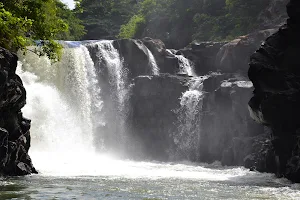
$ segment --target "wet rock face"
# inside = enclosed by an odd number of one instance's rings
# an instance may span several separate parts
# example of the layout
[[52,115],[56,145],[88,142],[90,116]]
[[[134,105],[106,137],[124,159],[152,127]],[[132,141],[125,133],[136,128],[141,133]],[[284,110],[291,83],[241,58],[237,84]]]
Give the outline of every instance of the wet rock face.
[[180,50],[180,54],[181,53],[187,58],[193,62],[195,66],[195,71],[197,75],[202,75],[206,74],[211,71],[216,71],[218,70],[216,64],[216,57],[222,46],[226,44],[228,42],[200,42],[202,43],[193,42],[191,45],[185,48]]
[[203,89],[206,93],[203,102],[201,126],[201,134],[200,153],[202,162],[213,162],[217,160],[221,161],[223,165],[245,165],[244,158],[256,152],[253,141],[260,135],[265,133],[263,126],[257,124],[252,120],[248,114],[247,104],[248,100],[251,96],[252,84],[247,78],[237,74],[217,74],[211,76],[203,82]]
[[281,27],[278,32],[269,37],[261,47],[252,55],[248,75],[255,87],[254,94],[249,103],[250,110],[252,117],[258,122],[272,127],[272,142],[275,152],[278,157],[278,165],[279,173],[296,182],[300,182],[300,174],[299,143],[300,125],[299,118],[300,108],[299,104],[300,100],[300,61],[299,57],[300,47],[300,2],[296,0],[291,0],[287,7],[287,12],[290,18],[287,20],[287,24]]
[[133,155],[137,158],[144,158],[145,156],[150,159],[161,160],[165,161],[169,159],[169,151],[174,142],[172,134],[176,129],[175,123],[177,119],[177,116],[173,110],[180,108],[180,104],[179,99],[183,93],[189,88],[184,84],[188,81],[184,77],[169,75],[171,74],[162,74],[157,76],[140,76],[134,79],[129,102],[130,102],[131,111],[128,118],[128,125],[130,125],[132,137],[136,142],[131,153]]
[[26,103],[26,92],[21,80],[18,75],[15,74],[18,59],[16,55],[11,53],[5,49],[0,48],[0,175],[11,175],[13,176],[24,175],[33,173],[37,173],[28,154],[28,151],[30,147],[30,120],[24,118],[20,110]]
[[128,74],[130,78],[135,78],[136,76],[143,75],[147,75],[152,73],[151,70],[149,57],[149,52],[147,51],[147,47],[144,45],[142,41],[138,40],[126,39],[122,39],[124,40],[115,40],[113,44],[115,48],[119,51],[120,55],[124,60],[124,64],[129,70],[129,74]]
[[172,55],[168,52],[167,51],[165,45],[162,41],[158,39],[154,39],[147,37],[145,38],[142,39],[142,40],[145,46],[149,47],[148,48],[153,54],[157,62],[158,66],[160,66],[160,72],[162,73],[166,73],[175,74],[178,72],[179,68],[178,59],[173,55]]

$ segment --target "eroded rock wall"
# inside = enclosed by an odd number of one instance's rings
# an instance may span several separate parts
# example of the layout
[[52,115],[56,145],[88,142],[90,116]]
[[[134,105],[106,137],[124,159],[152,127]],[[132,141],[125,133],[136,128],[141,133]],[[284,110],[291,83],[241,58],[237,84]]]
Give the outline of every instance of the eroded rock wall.
[[13,175],[11,176],[25,175],[33,173],[37,173],[28,154],[28,151],[30,147],[30,125],[31,121],[23,117],[21,109],[26,103],[26,92],[24,87],[20,78],[16,73],[17,61],[18,59],[16,55],[11,53],[7,49],[0,48],[0,174],[3,175]]
[[276,154],[276,158],[278,169],[277,173],[282,175],[296,182],[300,182],[300,150],[299,146],[300,142],[299,137],[300,124],[299,120],[300,106],[299,108],[300,96],[300,67],[299,55],[300,49],[300,42],[299,38],[300,32],[300,2],[296,0],[291,0],[287,7],[287,11],[289,18],[286,25],[282,26],[278,32],[267,38],[264,44],[252,55],[248,74],[255,87],[253,98],[249,101],[250,110],[252,117],[258,122],[269,126],[272,130],[272,143]]

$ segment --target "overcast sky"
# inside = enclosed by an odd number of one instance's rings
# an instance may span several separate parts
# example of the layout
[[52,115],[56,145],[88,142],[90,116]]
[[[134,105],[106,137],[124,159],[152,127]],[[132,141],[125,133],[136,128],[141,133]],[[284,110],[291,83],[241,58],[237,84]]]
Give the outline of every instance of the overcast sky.
[[74,6],[74,1],[72,0],[60,0],[63,2],[68,5],[70,9],[74,9],[75,5]]

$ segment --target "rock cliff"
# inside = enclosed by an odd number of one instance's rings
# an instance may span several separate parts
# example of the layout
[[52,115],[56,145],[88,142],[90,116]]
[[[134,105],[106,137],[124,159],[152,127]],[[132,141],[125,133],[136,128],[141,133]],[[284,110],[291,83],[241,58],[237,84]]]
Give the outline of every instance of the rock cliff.
[[252,55],[248,74],[255,87],[254,94],[249,103],[250,111],[253,118],[260,123],[271,127],[272,131],[272,136],[271,140],[276,154],[277,169],[277,173],[286,177],[296,182],[300,182],[300,158],[299,137],[300,123],[298,119],[300,110],[299,102],[300,100],[300,77],[300,63],[299,59],[300,45],[299,35],[300,33],[300,2],[296,0],[291,0],[287,7],[287,11],[289,18],[286,25],[281,26],[279,31],[267,38],[264,44]]
[[26,103],[26,91],[19,76],[15,74],[18,60],[17,56],[2,48],[0,48],[0,175],[10,175],[12,176],[25,175],[37,172],[33,166],[30,158],[28,154],[28,151],[30,147],[30,123],[31,121],[23,117],[21,109]]

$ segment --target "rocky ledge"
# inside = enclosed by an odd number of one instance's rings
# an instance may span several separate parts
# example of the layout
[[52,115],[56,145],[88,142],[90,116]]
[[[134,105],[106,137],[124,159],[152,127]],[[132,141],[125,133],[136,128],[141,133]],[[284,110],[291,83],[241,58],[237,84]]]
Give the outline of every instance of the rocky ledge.
[[276,155],[274,159],[277,165],[277,174],[286,177],[295,182],[300,182],[300,123],[299,119],[300,111],[300,61],[299,57],[300,47],[300,1],[296,0],[291,0],[287,7],[287,11],[289,18],[286,25],[282,26],[279,31],[269,37],[261,47],[252,55],[248,75],[255,87],[254,94],[249,103],[251,115],[257,122],[268,126],[272,129],[271,140]]
[[17,65],[17,61],[18,59],[16,55],[11,53],[7,49],[0,48],[0,175],[5,175],[14,176],[25,175],[37,172],[33,166],[30,158],[28,154],[28,151],[30,147],[30,125],[31,121],[23,117],[21,109],[26,103],[26,91],[19,76],[15,74]]

